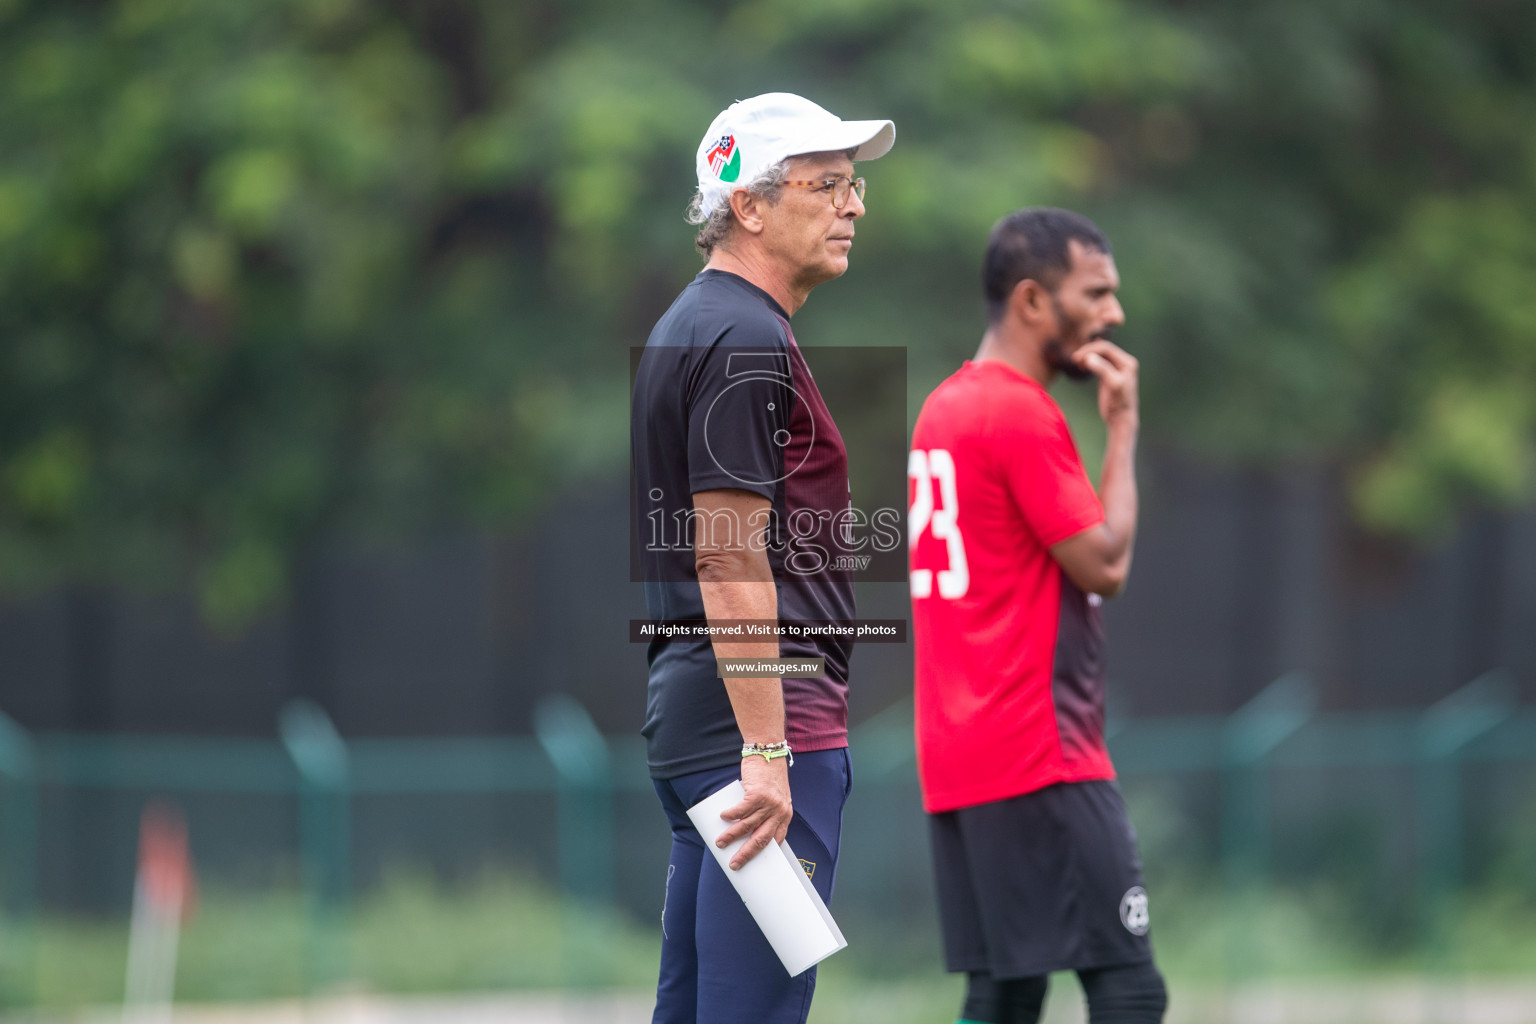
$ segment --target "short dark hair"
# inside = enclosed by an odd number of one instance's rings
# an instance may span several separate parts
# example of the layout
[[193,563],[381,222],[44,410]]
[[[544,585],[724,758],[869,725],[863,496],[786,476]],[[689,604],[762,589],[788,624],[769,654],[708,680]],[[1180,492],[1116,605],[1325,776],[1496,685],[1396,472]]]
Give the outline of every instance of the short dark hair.
[[997,222],[990,233],[983,271],[983,285],[989,324],[997,324],[1002,318],[1011,294],[1021,281],[1031,279],[1052,293],[1071,269],[1070,241],[1075,240],[1086,248],[1109,254],[1111,249],[1107,238],[1090,219],[1073,211],[1047,207],[1033,207],[1015,211]]

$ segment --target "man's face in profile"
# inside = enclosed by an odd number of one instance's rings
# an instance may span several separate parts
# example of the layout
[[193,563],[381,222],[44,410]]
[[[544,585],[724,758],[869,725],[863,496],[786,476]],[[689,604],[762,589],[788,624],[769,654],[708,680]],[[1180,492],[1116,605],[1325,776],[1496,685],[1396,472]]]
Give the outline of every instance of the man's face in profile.
[[1113,331],[1124,322],[1124,314],[1116,296],[1120,281],[1112,256],[1074,240],[1068,244],[1072,267],[1050,294],[1057,329],[1044,348],[1047,364],[1074,380],[1086,380],[1093,375],[1077,364],[1073,356],[1087,343],[1094,340],[1111,340]]
[[[765,206],[762,245],[772,260],[787,269],[791,278],[808,289],[842,275],[847,269],[855,231],[855,222],[866,212],[862,200],[855,194],[848,194],[841,209],[834,207],[832,188],[785,187],[778,203]],[[785,177],[790,180],[830,181],[840,176],[852,179],[855,173],[852,161],[844,153],[818,153],[795,157],[790,161]]]

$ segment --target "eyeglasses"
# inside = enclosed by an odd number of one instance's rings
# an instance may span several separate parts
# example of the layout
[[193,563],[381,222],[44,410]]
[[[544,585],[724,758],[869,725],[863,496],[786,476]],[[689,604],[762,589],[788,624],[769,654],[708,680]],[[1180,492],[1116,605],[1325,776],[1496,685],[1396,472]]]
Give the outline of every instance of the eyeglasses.
[[846,206],[850,192],[856,192],[862,203],[866,190],[865,178],[850,178],[844,174],[837,177],[819,180],[789,180],[779,183],[785,185],[811,188],[817,191],[830,191],[833,209],[841,210]]

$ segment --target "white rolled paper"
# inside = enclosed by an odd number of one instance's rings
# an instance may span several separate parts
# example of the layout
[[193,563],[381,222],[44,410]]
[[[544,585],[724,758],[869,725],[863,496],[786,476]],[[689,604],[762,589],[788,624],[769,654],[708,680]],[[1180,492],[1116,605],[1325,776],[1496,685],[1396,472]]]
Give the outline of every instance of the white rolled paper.
[[730,859],[746,840],[745,836],[724,848],[716,847],[717,838],[732,823],[720,817],[722,811],[744,800],[744,791],[739,781],[734,781],[688,809],[688,815],[791,977],[796,976],[847,945],[842,933],[787,842],[773,844],[735,871],[730,869]]

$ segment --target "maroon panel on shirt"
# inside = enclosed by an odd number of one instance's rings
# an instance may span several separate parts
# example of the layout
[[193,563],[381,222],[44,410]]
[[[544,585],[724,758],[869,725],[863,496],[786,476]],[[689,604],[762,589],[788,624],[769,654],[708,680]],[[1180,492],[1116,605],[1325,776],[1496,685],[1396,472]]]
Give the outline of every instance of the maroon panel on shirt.
[[[784,479],[785,532],[790,541],[778,587],[781,619],[853,619],[856,613],[851,573],[828,569],[829,559],[838,553],[833,536],[835,517],[850,506],[846,446],[817,386],[787,320],[780,319],[788,342],[792,386],[795,394],[783,465],[796,468]],[[816,679],[784,678],[783,683],[787,717],[786,737],[794,749],[812,751],[847,745],[847,666],[852,644],[827,640],[803,641],[780,639],[781,657],[826,656],[828,647],[842,648],[842,658],[827,658],[828,675]]]
[[785,465],[800,467],[785,480],[790,509],[804,508],[835,513],[850,506],[846,446],[821,395],[803,355],[786,321],[785,330],[788,338],[792,385],[804,401],[796,403],[792,415],[794,425],[790,442],[785,451]]

